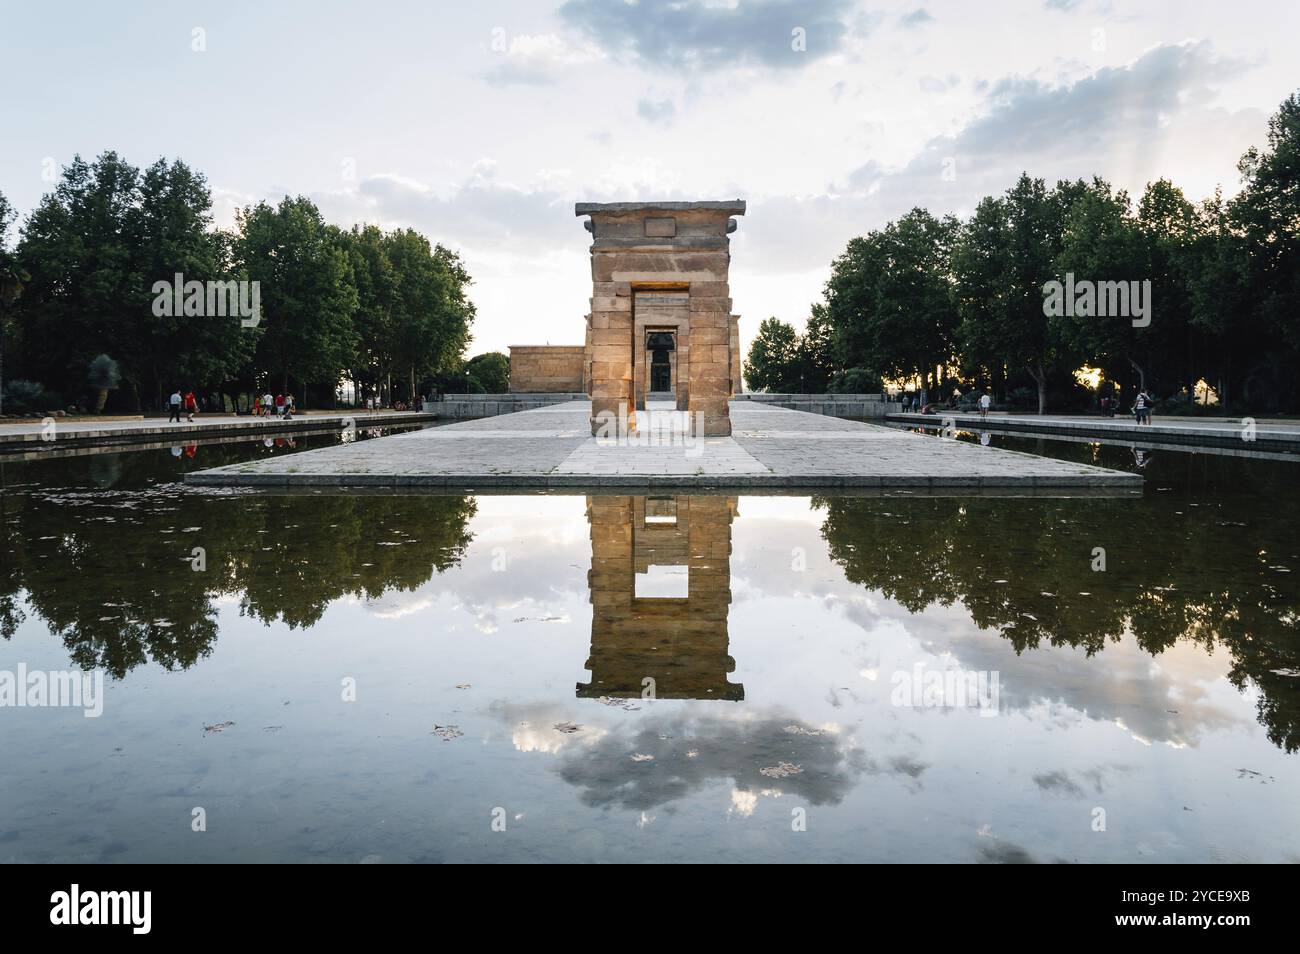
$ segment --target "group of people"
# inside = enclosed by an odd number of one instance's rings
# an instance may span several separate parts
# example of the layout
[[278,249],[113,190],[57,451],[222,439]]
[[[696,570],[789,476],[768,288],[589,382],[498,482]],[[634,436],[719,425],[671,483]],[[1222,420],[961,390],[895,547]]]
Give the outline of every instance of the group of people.
[[[1138,425],[1150,425],[1154,400],[1146,388],[1141,388],[1135,397],[1131,410]],[[1103,417],[1115,417],[1116,413],[1120,406],[1120,401],[1118,397],[1113,395],[1106,395],[1101,398],[1099,403]]]
[[[923,403],[920,395],[914,392],[903,392],[901,403],[903,412],[919,411],[923,413],[936,413],[940,405]],[[977,400],[976,405],[981,418],[986,418],[993,402],[990,392],[983,392]],[[958,389],[954,389],[952,396],[947,405],[948,409],[957,409],[962,396]]]
[[254,417],[273,416],[280,417],[287,420],[292,418],[294,409],[294,399],[292,394],[285,394],[273,395],[269,393],[256,396],[254,400],[253,413]]
[[180,423],[182,412],[186,415],[189,422],[194,422],[194,416],[198,411],[198,404],[195,394],[191,391],[186,391],[183,395],[179,389],[175,389],[168,399],[169,418],[168,423],[174,422]]
[[[1137,424],[1149,426],[1152,422],[1152,413],[1155,401],[1146,389],[1142,387],[1134,398],[1131,411]],[[924,404],[918,394],[906,391],[902,396],[902,408],[903,412],[916,411],[931,413],[937,410],[937,405]],[[1120,406],[1119,398],[1112,395],[1105,395],[1099,400],[1101,412],[1104,417],[1114,417]],[[991,394],[984,390],[975,403],[981,419],[986,419],[993,402]],[[955,389],[946,405],[950,409],[957,409],[963,396],[959,389]]]
[[[273,415],[287,420],[292,419],[295,408],[293,394],[273,395],[269,393],[255,396],[252,411],[254,417],[268,417]],[[178,387],[171,394],[166,403],[169,412],[168,423],[175,422],[180,423],[183,414],[187,421],[192,423],[199,412],[200,403],[193,391],[181,391]]]

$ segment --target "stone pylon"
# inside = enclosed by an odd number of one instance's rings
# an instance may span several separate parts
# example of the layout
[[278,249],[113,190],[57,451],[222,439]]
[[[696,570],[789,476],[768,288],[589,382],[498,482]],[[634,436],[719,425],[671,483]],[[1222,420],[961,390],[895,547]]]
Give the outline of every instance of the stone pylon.
[[736,227],[735,216],[745,214],[744,201],[718,201],[641,203],[577,203],[575,213],[590,218],[593,290],[589,323],[589,383],[592,400],[592,433],[611,434],[610,425],[633,430],[647,387],[648,335],[670,334],[676,339],[671,374],[678,409],[692,412],[692,427],[702,426],[705,437],[731,434],[728,400],[739,377],[739,338],[729,290],[729,235]]

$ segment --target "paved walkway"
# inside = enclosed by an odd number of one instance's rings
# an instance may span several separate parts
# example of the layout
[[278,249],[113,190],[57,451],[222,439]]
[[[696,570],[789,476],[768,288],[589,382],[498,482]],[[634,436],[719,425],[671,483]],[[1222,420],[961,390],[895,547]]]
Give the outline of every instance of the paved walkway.
[[1140,476],[831,417],[740,402],[731,404],[732,437],[695,438],[684,429],[684,416],[667,405],[650,404],[648,413],[638,414],[639,433],[632,441],[591,437],[588,402],[574,401],[561,405],[405,433],[378,439],[190,473],[189,483],[282,486],[428,486],[550,488],[656,487],[697,488],[883,487],[946,488],[1103,488],[1123,491],[1141,487]]
[[435,421],[437,415],[421,412],[383,412],[328,413],[310,412],[296,414],[291,420],[269,417],[199,414],[194,422],[169,422],[163,417],[104,421],[81,419],[74,420],[49,418],[48,423],[28,421],[0,424],[0,450],[37,450],[75,444],[120,444],[172,439],[223,437],[242,435],[255,436],[271,433],[286,433],[336,428],[341,429],[349,423],[357,427],[391,426]]
[[1042,415],[991,413],[983,420],[978,413],[942,411],[936,414],[892,413],[885,418],[893,423],[911,423],[940,428],[947,419],[963,429],[986,429],[1047,434],[1070,434],[1130,440],[1163,440],[1183,444],[1238,443],[1260,447],[1300,449],[1300,422],[1245,418],[1159,418],[1150,425],[1138,426],[1130,416],[1110,418],[1084,415]]

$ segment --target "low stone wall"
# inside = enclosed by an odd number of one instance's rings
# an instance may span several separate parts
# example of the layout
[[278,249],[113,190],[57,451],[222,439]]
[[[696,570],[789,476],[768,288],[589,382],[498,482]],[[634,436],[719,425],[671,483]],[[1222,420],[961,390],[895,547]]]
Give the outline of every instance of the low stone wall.
[[[736,395],[733,399],[829,416],[862,419],[882,418],[902,411],[901,403],[885,401],[880,394],[791,394],[745,393]],[[444,418],[486,417],[546,407],[573,400],[589,400],[588,396],[581,392],[554,393],[538,392],[519,392],[503,394],[449,394],[423,404],[422,409]]]
[[422,410],[437,414],[441,418],[473,418],[494,416],[546,407],[573,400],[588,400],[587,394],[580,392],[521,392],[500,394],[444,394],[437,400],[423,403]]
[[512,393],[564,393],[585,391],[585,349],[584,345],[564,346],[509,346],[509,388]]
[[884,394],[804,394],[748,392],[735,395],[734,400],[747,400],[753,403],[773,406],[831,416],[849,418],[883,418],[888,414],[899,413],[902,409],[901,403],[888,401]]

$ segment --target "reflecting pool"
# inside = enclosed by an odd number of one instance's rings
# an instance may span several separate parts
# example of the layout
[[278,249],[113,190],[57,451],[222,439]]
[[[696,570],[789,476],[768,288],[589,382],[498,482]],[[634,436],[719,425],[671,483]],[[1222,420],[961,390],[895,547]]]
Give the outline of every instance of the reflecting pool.
[[1300,551],[1295,463],[1160,452],[1138,466],[1129,449],[1009,438],[1006,445],[1144,469],[1147,491],[1137,498],[883,494],[861,496],[304,494],[182,486],[185,470],[323,444],[324,436],[281,446],[241,443],[0,463],[0,673],[101,673],[102,714],[73,706],[7,705],[0,709],[0,861],[1173,861],[1300,861]]

